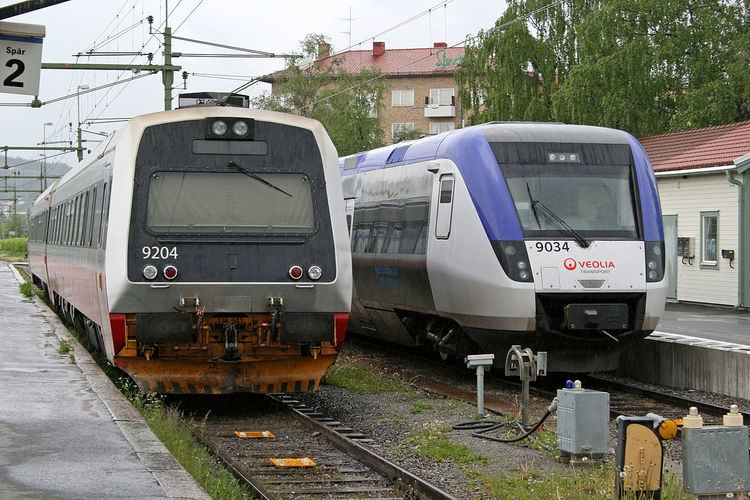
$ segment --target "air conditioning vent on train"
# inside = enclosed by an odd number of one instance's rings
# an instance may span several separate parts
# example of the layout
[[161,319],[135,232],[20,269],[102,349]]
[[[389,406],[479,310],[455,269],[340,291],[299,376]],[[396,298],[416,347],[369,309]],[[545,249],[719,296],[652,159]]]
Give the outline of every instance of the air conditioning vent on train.
[[594,279],[590,279],[592,280],[578,280],[578,283],[584,288],[588,289],[592,289],[601,288],[605,282],[607,280]]

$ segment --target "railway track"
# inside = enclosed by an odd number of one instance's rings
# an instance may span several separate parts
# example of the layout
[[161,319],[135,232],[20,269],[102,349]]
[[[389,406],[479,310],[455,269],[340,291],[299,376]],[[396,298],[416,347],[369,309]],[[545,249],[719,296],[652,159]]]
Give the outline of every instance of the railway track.
[[[288,394],[273,394],[268,396],[271,406],[252,415],[215,420],[203,425],[198,437],[233,473],[259,496],[268,499],[339,499],[358,498],[399,499],[408,498],[431,499],[453,499],[454,497],[377,454],[364,445],[372,443],[372,439],[316,411]],[[273,438],[242,439],[235,432],[271,433]],[[285,464],[271,459],[287,459]]]

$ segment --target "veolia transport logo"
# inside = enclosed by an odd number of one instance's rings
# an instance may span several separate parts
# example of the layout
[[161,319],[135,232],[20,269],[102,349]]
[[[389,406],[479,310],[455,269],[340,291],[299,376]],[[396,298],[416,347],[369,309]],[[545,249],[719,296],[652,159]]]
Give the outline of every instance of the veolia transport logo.
[[565,259],[563,264],[566,269],[570,271],[571,271],[575,269],[577,265],[576,261],[572,258],[569,258]]

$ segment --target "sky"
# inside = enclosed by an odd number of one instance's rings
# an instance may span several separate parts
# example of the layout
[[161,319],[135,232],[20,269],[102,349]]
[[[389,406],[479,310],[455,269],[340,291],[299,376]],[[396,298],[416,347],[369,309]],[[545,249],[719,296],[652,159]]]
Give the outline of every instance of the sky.
[[[169,10],[169,24],[177,36],[280,54],[299,52],[298,43],[310,32],[328,36],[335,52],[353,45],[353,49],[371,49],[374,36],[389,48],[427,47],[441,40],[453,45],[483,29],[491,28],[506,8],[505,2],[494,0],[363,0],[295,0],[268,2],[244,0],[71,0],[64,3],[11,18],[5,21],[45,25],[42,62],[121,63],[147,64],[146,56],[119,56],[73,57],[93,49],[98,52],[154,52],[154,63],[162,64],[163,56],[159,44],[161,37],[150,35],[146,17],[154,16],[154,27],[163,26],[167,5]],[[156,74],[36,108],[11,106],[7,103],[30,103],[31,97],[0,93],[0,146],[33,146],[45,139],[50,142],[74,140],[79,108],[82,123],[89,119],[126,118],[163,109],[163,87],[160,74]],[[267,59],[192,57],[180,57],[172,61],[189,73],[186,90],[182,90],[182,77],[175,73],[174,108],[180,92],[231,91],[251,77],[265,74],[284,68],[284,58]],[[95,87],[136,76],[132,72],[61,70],[42,70],[39,98],[42,102],[74,94],[79,86]],[[85,145],[93,149],[102,137],[94,133],[115,131],[123,123],[96,123],[84,126]],[[174,39],[172,51],[188,53],[231,53],[227,50]],[[266,84],[258,84],[242,92],[253,97],[271,88]],[[40,152],[19,152],[12,155],[32,159],[39,156]],[[75,153],[55,158],[75,164]],[[430,12],[386,33],[381,33],[430,10]],[[0,0],[0,7],[21,1]]]

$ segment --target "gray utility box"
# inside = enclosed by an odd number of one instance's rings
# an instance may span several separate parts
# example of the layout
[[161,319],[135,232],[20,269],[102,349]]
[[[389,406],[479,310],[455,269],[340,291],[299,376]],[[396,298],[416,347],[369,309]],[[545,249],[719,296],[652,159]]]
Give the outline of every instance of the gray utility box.
[[557,417],[557,433],[558,447],[563,454],[570,455],[602,455],[609,452],[609,394],[605,392],[583,389],[559,389],[557,393],[558,402]]
[[682,429],[683,480],[685,491],[697,495],[713,495],[748,491],[750,487],[750,459],[748,455],[748,430],[746,426],[739,427],[707,426],[708,427]]

